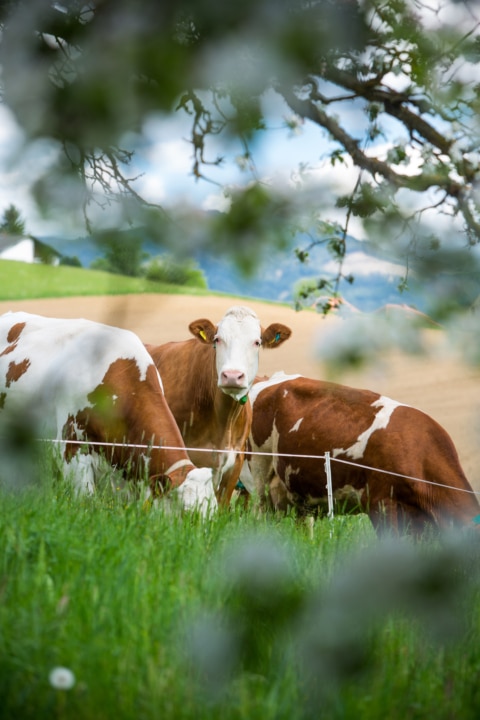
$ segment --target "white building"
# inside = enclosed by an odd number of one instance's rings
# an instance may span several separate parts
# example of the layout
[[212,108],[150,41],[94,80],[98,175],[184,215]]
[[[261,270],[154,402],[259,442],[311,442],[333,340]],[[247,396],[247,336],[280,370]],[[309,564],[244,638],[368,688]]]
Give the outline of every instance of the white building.
[[52,248],[45,244],[31,237],[23,236],[16,236],[6,233],[0,233],[0,260],[14,260],[29,263],[38,263],[42,262],[54,265],[58,265],[60,260],[60,255]]

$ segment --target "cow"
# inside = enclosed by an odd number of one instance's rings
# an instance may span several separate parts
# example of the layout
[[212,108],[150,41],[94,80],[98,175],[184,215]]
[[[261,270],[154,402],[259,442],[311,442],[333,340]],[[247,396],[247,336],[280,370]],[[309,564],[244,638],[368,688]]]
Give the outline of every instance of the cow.
[[258,369],[260,348],[276,349],[291,336],[291,328],[276,321],[263,330],[256,314],[249,307],[233,306],[216,325],[208,319],[199,319],[190,323],[189,328],[194,338],[188,340],[147,347],[162,377],[166,399],[174,415],[191,458],[199,466],[211,467],[214,471],[214,483],[219,503],[227,507],[237,484],[244,459],[244,451],[251,424],[251,409],[249,393]]
[[[448,433],[431,417],[419,410],[371,391],[279,372],[268,379],[257,381],[250,392],[253,414],[249,445],[252,452],[249,463],[253,484],[262,501],[281,510],[291,505],[303,512],[317,512],[327,499],[324,453],[330,452],[332,485],[336,506],[366,512],[379,536],[386,530],[401,533],[409,531],[418,536],[428,525],[443,529],[453,525],[462,526],[479,522],[480,506],[460,464],[456,449]],[[263,452],[275,455],[256,455]]]
[[152,494],[161,494],[170,487],[186,509],[198,507],[203,515],[216,507],[211,470],[195,467],[188,456],[177,425],[165,399],[159,373],[140,339],[130,331],[83,319],[57,319],[21,312],[0,315],[0,431],[8,434],[12,422],[30,429],[33,438],[56,441],[63,474],[71,478],[77,491],[90,493],[94,490],[96,475],[104,461],[123,470],[129,468],[137,477],[146,474]]

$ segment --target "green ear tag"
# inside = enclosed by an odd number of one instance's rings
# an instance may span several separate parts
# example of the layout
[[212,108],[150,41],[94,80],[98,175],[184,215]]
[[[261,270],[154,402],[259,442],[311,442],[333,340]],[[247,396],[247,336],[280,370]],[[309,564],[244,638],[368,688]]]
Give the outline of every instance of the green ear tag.
[[241,398],[240,397],[239,403],[243,405],[247,402],[248,398],[248,395],[246,395]]

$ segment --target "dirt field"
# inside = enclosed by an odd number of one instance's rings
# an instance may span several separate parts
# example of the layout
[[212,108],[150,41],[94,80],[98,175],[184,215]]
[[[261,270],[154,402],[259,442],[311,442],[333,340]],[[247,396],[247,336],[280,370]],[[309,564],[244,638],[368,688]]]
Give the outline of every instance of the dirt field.
[[[338,381],[359,387],[366,387],[421,409],[436,419],[451,435],[456,445],[463,467],[475,490],[480,491],[480,372],[451,360],[429,360],[396,352],[383,359],[382,366],[339,377]],[[131,295],[110,297],[96,297],[0,302],[0,314],[9,310],[24,310],[54,317],[83,317],[134,330],[144,342],[158,343],[189,338],[188,323],[196,318],[207,317],[216,323],[235,301],[227,298],[160,295]],[[344,322],[337,319],[326,320],[311,312],[296,312],[288,308],[265,303],[249,301],[244,303],[256,311],[263,326],[275,321],[283,322],[293,329],[292,339],[274,351],[262,350],[259,371],[263,374],[271,374],[277,370],[319,378],[325,378],[325,369],[314,358],[313,347],[332,322]]]

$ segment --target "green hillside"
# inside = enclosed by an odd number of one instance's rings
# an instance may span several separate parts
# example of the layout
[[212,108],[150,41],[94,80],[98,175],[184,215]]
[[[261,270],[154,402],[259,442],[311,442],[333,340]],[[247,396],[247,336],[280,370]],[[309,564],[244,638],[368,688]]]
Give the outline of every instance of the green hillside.
[[[180,294],[185,293],[185,286],[149,281],[144,278],[128,277],[99,271],[67,266],[54,266],[39,264],[31,264],[8,260],[0,260],[0,300],[13,300],[76,296],[151,293],[161,293]],[[188,286],[188,293],[198,295],[211,295],[212,291]]]

